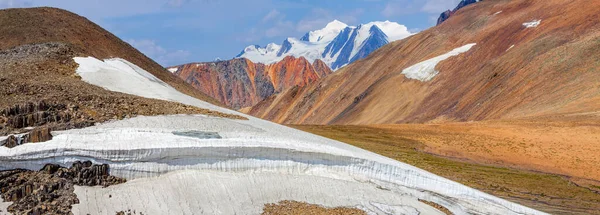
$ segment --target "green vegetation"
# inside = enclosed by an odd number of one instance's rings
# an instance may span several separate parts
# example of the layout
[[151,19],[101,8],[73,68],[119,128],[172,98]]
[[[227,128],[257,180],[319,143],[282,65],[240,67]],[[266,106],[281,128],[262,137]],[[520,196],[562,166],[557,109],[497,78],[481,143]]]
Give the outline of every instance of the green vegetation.
[[400,134],[395,133],[389,130],[364,126],[316,126],[294,125],[292,127],[353,145],[415,166],[466,185],[502,198],[536,209],[554,214],[600,214],[600,195],[587,188],[579,186],[562,176],[508,168],[483,165],[446,158],[422,152],[423,144],[414,140],[408,139]]

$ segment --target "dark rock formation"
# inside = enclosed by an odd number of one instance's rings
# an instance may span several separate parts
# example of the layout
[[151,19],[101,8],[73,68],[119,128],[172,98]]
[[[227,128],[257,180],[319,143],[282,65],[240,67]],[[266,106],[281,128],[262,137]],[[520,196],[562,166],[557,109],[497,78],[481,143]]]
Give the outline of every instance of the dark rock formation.
[[438,25],[445,21],[449,18],[460,9],[468,5],[476,3],[482,0],[462,0],[457,6],[456,8],[452,10],[448,10],[442,13],[441,14],[437,21],[437,25]]
[[440,14],[440,15],[437,21],[437,24],[435,25],[439,25],[440,24],[449,18],[453,13],[453,11],[449,10],[447,10]]
[[52,136],[50,132],[50,128],[35,128],[28,133],[17,135],[10,135],[7,139],[0,141],[0,146],[11,148],[27,143],[32,142],[30,143],[42,142],[47,141],[52,139]]
[[74,185],[83,186],[108,186],[116,184],[124,183],[125,179],[109,175],[109,166],[105,164],[99,165],[93,164],[89,161],[81,162],[78,161],[73,164],[71,168],[66,168],[53,164],[47,164],[41,170],[37,171],[24,170],[20,169],[3,171],[0,172],[0,192],[4,201],[9,201],[14,203],[8,207],[8,212],[19,214],[71,214],[71,205],[79,203],[79,201],[74,193]]
[[28,137],[29,142],[34,143],[40,142],[44,142],[52,139],[51,130],[50,128],[36,128],[29,132]]
[[0,146],[5,146],[3,147],[11,148],[15,147],[24,143],[22,136],[19,136],[11,135],[5,140],[0,141]]
[[68,106],[64,104],[56,103],[47,103],[43,100],[38,102],[30,102],[23,104],[16,104],[1,111],[1,115],[5,120],[5,127],[11,127],[16,129],[43,125],[49,123],[57,123],[70,121],[72,117],[78,117],[73,113],[76,113],[78,106]]
[[0,111],[0,136],[12,133],[20,133],[20,135],[10,135],[8,139],[0,141],[0,145],[11,148],[29,142],[43,142],[52,139],[51,131],[85,127],[93,125],[93,123],[82,117],[80,112],[78,112],[78,106],[74,105],[67,105],[60,103],[50,103],[43,101],[12,105]]

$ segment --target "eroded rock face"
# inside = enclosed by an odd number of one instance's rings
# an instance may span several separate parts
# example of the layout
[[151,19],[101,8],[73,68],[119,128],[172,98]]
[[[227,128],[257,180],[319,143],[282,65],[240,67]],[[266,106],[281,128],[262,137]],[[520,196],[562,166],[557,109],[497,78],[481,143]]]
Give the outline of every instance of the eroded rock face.
[[[37,102],[31,102],[20,104],[16,104],[10,107],[0,110],[0,136],[7,135],[11,133],[6,140],[0,142],[0,146],[12,148],[25,143],[32,142],[43,142],[52,139],[51,131],[85,127],[94,123],[83,117],[78,110],[78,106],[74,105],[67,105],[59,103],[50,103],[43,101]],[[20,135],[15,135],[16,132]]]
[[49,128],[45,127],[43,128],[35,128],[27,133],[15,135],[10,135],[7,139],[0,141],[0,146],[3,146],[8,148],[12,148],[29,142],[34,143],[47,141],[52,139],[52,136],[50,132],[52,130]]
[[14,203],[8,207],[8,212],[19,214],[71,214],[71,205],[79,203],[79,201],[74,193],[74,185],[83,186],[108,186],[123,183],[127,180],[109,175],[109,166],[105,164],[98,165],[88,161],[83,162],[77,161],[69,168],[62,167],[54,164],[47,164],[40,171],[21,170],[23,169],[0,171],[0,192],[4,200]]
[[22,144],[22,142],[19,137],[14,135],[9,135],[7,139],[0,141],[0,146],[3,146],[8,148],[12,148]]
[[194,63],[178,66],[175,74],[199,90],[232,108],[237,109],[252,106],[272,95],[281,92],[286,89],[296,86],[303,86],[316,81],[332,73],[328,66],[318,59],[312,64],[302,57],[298,58],[290,56],[275,64],[267,65],[254,63],[249,60],[241,58],[224,61],[204,63]]
[[43,100],[38,102],[30,102],[23,104],[17,104],[2,110],[1,114],[4,119],[5,117],[5,127],[11,127],[16,129],[37,126],[55,122],[57,123],[70,121],[72,117],[78,117],[74,114],[78,107],[76,106],[71,106],[67,107],[67,105],[58,103],[47,103]]

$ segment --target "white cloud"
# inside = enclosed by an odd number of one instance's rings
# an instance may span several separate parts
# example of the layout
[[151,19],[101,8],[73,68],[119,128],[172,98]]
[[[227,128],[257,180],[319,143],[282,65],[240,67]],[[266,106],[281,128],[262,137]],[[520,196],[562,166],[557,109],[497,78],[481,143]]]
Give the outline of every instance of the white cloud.
[[189,51],[183,50],[168,51],[159,45],[153,40],[146,39],[138,40],[130,39],[126,41],[140,51],[160,64],[164,66],[171,66],[172,64],[187,60],[191,54]]
[[315,30],[320,29],[326,26],[330,22],[336,19],[350,25],[358,23],[358,17],[364,13],[364,10],[359,8],[342,14],[334,14],[328,10],[321,8],[314,8],[305,18],[299,21],[296,26],[296,31],[302,33]]
[[329,11],[321,8],[315,8],[313,9],[312,9],[311,13],[297,23],[296,30],[299,32],[305,32],[315,30],[321,28],[322,28],[328,23],[333,20],[333,17]]
[[289,33],[294,31],[293,30],[293,26],[294,26],[293,22],[284,20],[280,20],[275,23],[275,25],[269,28],[265,31],[265,36],[267,37],[286,36],[290,36]]
[[266,22],[280,18],[282,16],[283,16],[278,10],[274,9],[272,10],[271,10],[268,14],[263,17],[262,22]]
[[296,22],[289,20],[284,13],[278,10],[274,9],[268,12],[262,19],[263,27],[254,27],[242,36],[235,38],[239,41],[252,42],[259,40],[263,37],[269,38],[282,36],[289,37],[294,37],[298,36],[298,33],[304,33],[322,28],[326,26],[326,24],[336,19],[349,24],[355,24],[357,21],[359,16],[363,14],[364,10],[359,8],[359,9],[352,10],[344,13],[335,15],[328,10],[321,8],[312,8],[304,17],[304,18]]
[[[264,32],[264,36],[269,37],[273,37],[285,35],[291,31],[293,30],[293,26],[294,26],[293,22],[290,21],[285,19],[286,18],[285,14],[283,14],[277,10],[273,8],[268,14],[263,17],[262,22],[265,23],[272,23],[271,27],[267,28]],[[256,28],[251,29],[255,31],[256,31]]]

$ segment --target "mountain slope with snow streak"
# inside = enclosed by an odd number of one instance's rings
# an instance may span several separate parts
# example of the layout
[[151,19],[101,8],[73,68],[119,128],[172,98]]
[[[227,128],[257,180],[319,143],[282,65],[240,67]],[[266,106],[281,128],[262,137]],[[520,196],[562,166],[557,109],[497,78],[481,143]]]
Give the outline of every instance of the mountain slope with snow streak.
[[[111,174],[129,179],[127,183],[106,188],[90,187],[77,187],[75,191],[80,201],[72,210],[77,214],[113,214],[118,211],[131,209],[150,214],[258,214],[264,204],[285,200],[294,200],[330,206],[357,207],[372,214],[444,214],[418,199],[434,202],[447,208],[455,214],[481,213],[486,214],[544,214],[532,209],[500,199],[403,163],[342,143],[248,116],[248,121],[198,115],[170,115],[166,116],[143,116],[101,124],[89,128],[53,132],[54,138],[47,142],[22,145],[12,149],[0,148],[0,169],[28,168],[37,170],[46,163],[54,163],[66,165],[83,158],[111,165]],[[79,65],[77,72],[84,81],[107,89],[140,96],[179,102],[226,113],[239,113],[204,102],[173,90],[139,67],[125,60],[117,58],[102,61],[89,57],[74,59]],[[135,80],[124,88],[117,79]]]
[[281,45],[272,43],[263,48],[257,45],[248,46],[239,54],[235,57],[242,58],[246,58],[256,63],[272,64],[280,61],[287,56],[303,57],[312,62],[319,59],[325,62],[331,69],[335,70],[355,61],[363,58],[380,47],[390,42],[405,38],[413,34],[404,26],[394,22],[386,21],[381,22],[379,21],[362,24],[358,26],[349,26],[337,20],[335,20],[327,24],[325,28],[309,32],[299,39],[291,37],[284,40]]
[[[554,116],[561,118],[568,115],[596,113],[600,110],[599,65],[598,58],[590,57],[599,55],[600,51],[597,39],[600,25],[587,18],[597,14],[600,4],[589,4],[583,0],[570,1],[564,0],[545,1],[541,0],[519,1],[496,0],[479,2],[463,8],[442,24],[423,31],[411,37],[381,47],[364,59],[351,64],[307,87],[298,93],[291,91],[278,94],[277,98],[263,101],[247,112],[252,115],[283,124],[384,124],[500,120]],[[440,58],[450,51],[472,43],[478,44],[462,54]],[[566,14],[558,15],[547,12],[558,8]],[[586,10],[579,10],[581,4],[587,4]]]

